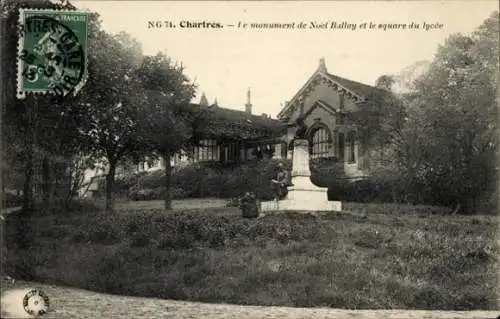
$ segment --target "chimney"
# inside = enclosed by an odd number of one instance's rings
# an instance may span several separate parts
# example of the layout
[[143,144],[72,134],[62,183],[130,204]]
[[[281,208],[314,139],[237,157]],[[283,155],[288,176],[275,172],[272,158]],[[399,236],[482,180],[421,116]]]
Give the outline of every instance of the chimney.
[[202,93],[201,100],[200,98],[200,103],[198,103],[202,106],[206,106],[210,105],[208,103],[207,97],[206,99],[205,93]]
[[218,105],[218,103],[217,98],[215,98],[213,103],[214,104],[212,105],[217,107]]
[[251,100],[251,96],[250,87],[247,92],[247,103],[245,105],[245,113],[250,114],[248,115],[252,114],[252,107]]
[[325,59],[323,58],[322,57],[319,61],[318,71],[320,72],[327,73],[327,67],[326,69]]

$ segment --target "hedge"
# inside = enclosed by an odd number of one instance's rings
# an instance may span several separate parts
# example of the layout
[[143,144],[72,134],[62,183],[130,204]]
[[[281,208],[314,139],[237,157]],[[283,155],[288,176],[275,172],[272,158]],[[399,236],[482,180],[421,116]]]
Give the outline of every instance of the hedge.
[[[175,168],[172,175],[172,194],[174,199],[207,197],[228,198],[240,197],[249,192],[254,193],[259,200],[271,200],[273,196],[270,181],[275,176],[278,163],[283,163],[286,169],[291,170],[291,160],[275,160],[271,159],[248,162],[243,164],[204,163]],[[337,165],[326,165],[320,162],[311,162],[312,182],[321,187],[328,187],[328,196],[330,200],[354,201],[359,202],[392,202],[405,197],[394,174],[390,172],[379,172],[367,179],[355,182],[342,175]],[[117,182],[117,194],[126,194],[130,200],[152,200],[163,199],[164,190],[163,186],[164,174],[163,170],[138,174],[134,176],[130,176]]]
[[[285,163],[285,168],[291,170],[291,160],[261,160],[240,164],[233,164],[211,163],[198,164],[181,167],[174,169],[172,176],[172,188],[173,198],[190,198],[207,197],[230,198],[243,196],[247,192],[254,192],[259,199],[264,200],[272,199],[272,190],[270,182],[275,175],[278,162]],[[151,173],[139,175],[136,179],[130,177],[126,182],[122,181],[118,183],[122,189],[124,188],[128,189],[128,197],[133,200],[146,200],[159,199],[163,198],[163,189],[164,171],[160,170]],[[122,190],[117,190],[118,193],[126,193]]]
[[[210,197],[225,198],[239,198],[248,192],[254,193],[259,200],[272,200],[273,192],[270,181],[275,177],[278,163],[283,163],[286,169],[291,170],[291,159],[279,160],[265,159],[242,163],[227,164],[219,163],[197,163],[193,165],[174,168],[172,175],[172,186],[171,191],[174,199]],[[389,167],[381,167],[371,172],[369,177],[355,181],[348,178],[344,175],[340,165],[329,162],[313,160],[311,164],[311,179],[313,183],[321,187],[328,187],[328,200],[340,200],[345,202],[406,203],[435,205],[435,201],[423,185],[414,185],[408,186],[404,176]],[[158,200],[164,198],[164,171],[160,170],[155,172],[132,174],[116,181],[115,195],[133,200]],[[485,213],[497,212],[496,205],[483,199],[484,203],[481,210]],[[498,198],[494,196],[485,196],[486,199]]]

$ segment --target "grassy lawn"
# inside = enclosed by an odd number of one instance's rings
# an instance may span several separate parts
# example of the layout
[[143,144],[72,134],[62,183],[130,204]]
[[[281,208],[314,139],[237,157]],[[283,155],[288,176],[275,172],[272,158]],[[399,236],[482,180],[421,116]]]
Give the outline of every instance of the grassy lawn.
[[[174,210],[193,209],[216,208],[225,206],[227,200],[223,199],[213,198],[205,198],[201,199],[194,199],[172,200],[172,207]],[[149,210],[153,209],[156,210],[160,210],[164,208],[164,200],[153,200],[151,201],[116,201],[115,206],[117,210]],[[105,207],[104,202],[98,202],[96,203],[99,207],[103,208]]]
[[37,246],[25,253],[36,272],[36,280],[117,294],[211,302],[220,302],[241,304],[347,308],[352,309],[396,308],[417,309],[491,310],[499,309],[496,296],[499,244],[495,237],[498,231],[497,216],[444,216],[439,209],[428,207],[346,204],[347,213],[334,213],[317,215],[289,213],[273,214],[254,220],[241,219],[237,209],[220,207],[177,210],[173,212],[163,212],[155,203],[138,203],[146,206],[119,211],[111,215],[101,213],[46,216],[33,222]]

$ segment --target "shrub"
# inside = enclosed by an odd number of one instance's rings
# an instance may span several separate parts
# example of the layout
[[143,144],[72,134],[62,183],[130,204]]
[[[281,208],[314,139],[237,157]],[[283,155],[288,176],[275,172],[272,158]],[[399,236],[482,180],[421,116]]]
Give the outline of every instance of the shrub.
[[153,197],[154,193],[153,189],[133,189],[129,194],[129,199],[136,201],[145,200],[150,200],[157,199]]
[[[356,308],[464,309],[497,309],[494,282],[497,274],[499,245],[495,239],[499,222],[491,216],[432,216],[421,218],[407,213],[409,208],[416,212],[428,211],[429,207],[391,204],[348,204],[348,211],[366,212],[369,217],[360,223],[355,214],[308,215],[284,212],[278,215],[269,215],[267,219],[249,220],[236,215],[220,215],[217,209],[179,211],[166,213],[159,210],[137,211],[122,211],[112,214],[95,214],[80,216],[42,216],[34,220],[34,229],[54,229],[39,240],[36,249],[25,250],[32,256],[24,265],[35,270],[36,279],[111,293],[160,298],[180,298],[193,301],[233,302],[243,304]],[[63,227],[74,232],[72,240],[64,241],[54,234]]]
[[347,178],[337,178],[330,176],[326,181],[328,184],[328,194],[329,200],[337,200],[353,202],[366,203],[373,202],[378,203],[407,202],[410,198],[405,189],[402,182],[402,178],[396,170],[389,168],[377,168],[371,172],[369,176],[359,180],[355,180]]
[[[246,192],[253,192],[259,200],[268,200],[272,199],[271,179],[275,177],[278,162],[283,162],[286,168],[291,170],[291,160],[280,161],[276,160],[260,160],[243,163],[204,163],[175,168],[172,174],[172,197],[177,199],[184,198],[209,197],[230,198],[243,196]],[[128,187],[129,198],[133,200],[154,200],[163,198],[163,188],[164,170],[147,173],[139,174],[136,180],[130,179],[126,182],[118,183],[123,187]],[[134,184],[130,183],[135,180]]]
[[82,236],[92,243],[107,245],[112,245],[120,242],[122,237],[120,225],[115,224],[109,220],[104,218],[97,218],[90,224],[88,226],[81,229],[82,232],[73,236],[73,241],[81,241],[83,240]]
[[189,197],[189,193],[185,190],[183,188],[177,187],[172,187],[171,190],[171,195],[173,199],[182,199],[187,198]]
[[240,200],[240,202],[239,207],[241,211],[244,218],[255,218],[259,216],[259,213],[258,202],[254,193],[246,193]]
[[[164,186],[154,188],[150,189],[139,189],[135,188],[129,192],[128,199],[135,201],[163,200],[165,192],[164,191]],[[173,199],[183,199],[189,197],[189,195],[184,189],[176,187],[172,187],[170,191],[171,191],[171,195]]]
[[[258,200],[272,200],[272,193],[271,179],[275,177],[278,162],[284,163],[287,170],[292,170],[291,160],[262,159],[240,163],[220,163],[216,162],[196,163],[191,165],[175,167],[172,174],[171,185],[172,199],[208,197],[229,198],[241,197],[248,192],[253,192]],[[328,187],[328,200],[336,200],[365,203],[370,202],[382,203],[397,202],[428,204],[436,204],[442,195],[423,185],[407,185],[409,182],[397,168],[386,166],[373,168],[368,177],[361,180],[353,180],[346,176],[342,167],[335,158],[328,159],[312,159],[310,167],[312,183],[321,187]],[[158,200],[163,199],[165,170],[158,171],[129,175],[118,180],[116,186],[118,195],[127,194],[130,200]],[[484,212],[498,212],[496,191],[485,193],[478,201],[479,209]]]
[[88,200],[82,199],[78,199],[80,200],[73,200],[70,204],[68,208],[67,212],[76,213],[91,213],[96,212],[101,210],[101,208],[97,205],[95,201]]
[[14,207],[21,206],[22,204],[23,197],[20,195],[15,194],[7,192],[6,191],[3,195],[2,202],[2,206],[7,208],[10,207]]

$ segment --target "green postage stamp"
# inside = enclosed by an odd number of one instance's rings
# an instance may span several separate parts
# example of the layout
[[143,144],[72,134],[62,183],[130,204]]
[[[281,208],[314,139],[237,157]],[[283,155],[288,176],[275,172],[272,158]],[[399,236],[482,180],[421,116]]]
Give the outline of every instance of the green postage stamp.
[[18,54],[17,61],[17,98],[25,98],[27,93],[42,94],[52,94],[63,97],[69,94],[75,94],[84,86],[87,76],[88,14],[81,12],[62,10],[30,9],[20,9]]

